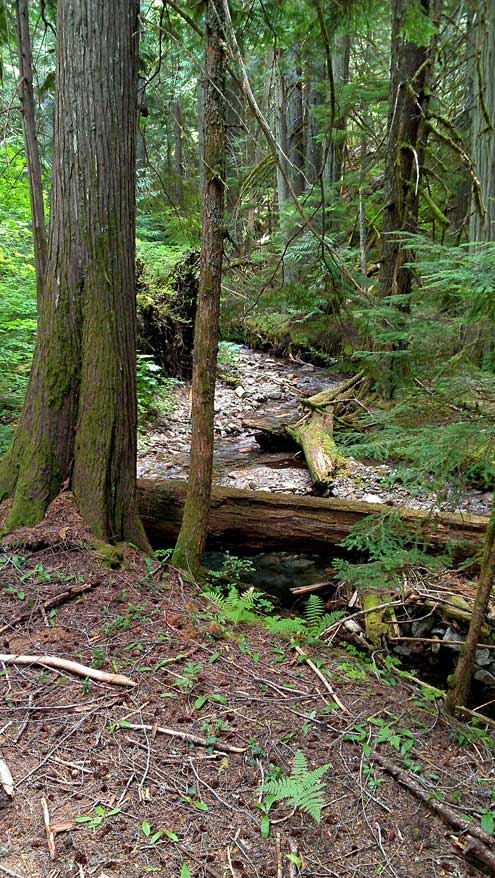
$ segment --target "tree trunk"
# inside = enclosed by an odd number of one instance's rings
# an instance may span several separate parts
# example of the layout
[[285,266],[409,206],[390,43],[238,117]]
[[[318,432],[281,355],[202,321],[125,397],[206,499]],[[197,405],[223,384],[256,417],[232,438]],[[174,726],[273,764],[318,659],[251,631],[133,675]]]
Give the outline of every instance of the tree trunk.
[[[380,297],[404,296],[403,310],[408,311],[412,280],[412,272],[409,265],[414,255],[402,244],[401,237],[404,233],[415,233],[417,228],[420,188],[428,130],[425,119],[429,101],[429,90],[436,49],[437,29],[427,45],[419,45],[407,39],[404,26],[409,5],[408,0],[392,0],[391,80],[388,127],[389,135],[385,171],[384,197],[385,201],[382,228],[382,257],[380,277]],[[395,347],[390,349],[389,363],[383,369],[382,394],[387,397],[393,396],[403,358]],[[442,0],[422,0],[417,12],[431,19],[434,26],[439,23]],[[435,8],[430,16],[430,5]]]
[[286,114],[287,120],[286,124],[288,144],[289,172],[294,190],[297,195],[301,195],[304,191],[305,184],[304,165],[304,121],[302,91],[302,75],[296,58],[292,57],[291,69],[286,76]]
[[32,60],[29,21],[29,9],[28,0],[16,0],[16,31],[21,81],[20,94],[23,117],[23,127],[30,195],[36,280],[38,304],[40,310],[42,292],[47,260],[47,242],[41,170],[35,118],[32,71]]
[[[310,552],[324,552],[347,536],[354,525],[368,515],[390,514],[390,506],[354,501],[350,501],[220,487],[213,485],[209,508],[209,536],[212,542],[223,547],[259,550],[279,550]],[[417,536],[428,545],[441,549],[455,541],[459,557],[467,557],[480,550],[488,522],[488,518],[468,514],[442,513],[432,516],[427,512],[403,507],[398,510],[401,520],[410,523],[411,540]],[[140,480],[138,482],[139,510],[149,538],[159,545],[172,545],[179,531],[188,485],[184,480]]]
[[457,706],[465,706],[468,698],[474,666],[476,651],[485,617],[495,578],[495,504],[494,504],[486,533],[483,555],[478,586],[467,637],[452,680],[448,679],[450,686],[446,699],[446,708],[449,712],[453,712]]
[[279,223],[281,221],[284,209],[287,205],[289,197],[289,191],[286,178],[288,171],[288,167],[286,158],[288,153],[288,144],[286,110],[286,86],[284,74],[280,68],[280,50],[274,50],[275,83],[275,139],[280,151],[278,158],[276,179],[277,177],[277,198],[279,217]]
[[320,135],[321,126],[315,114],[321,106],[323,102],[322,84],[325,78],[324,70],[321,63],[309,62],[307,66],[309,82],[307,90],[305,156],[305,162],[306,176],[309,182],[314,184],[320,177],[322,169],[322,145]]
[[[342,109],[341,91],[343,86],[349,82],[350,58],[350,38],[348,34],[342,34],[338,39],[332,60],[333,76],[336,104],[335,109],[336,113],[326,154],[324,173],[325,180],[330,187],[337,188],[341,182],[343,165],[346,119]],[[335,191],[332,196],[335,197]]]
[[138,0],[115,0],[111,5],[95,0],[59,0],[57,7],[57,66],[52,198],[47,268],[39,320],[37,343],[23,411],[12,445],[0,466],[0,497],[14,495],[6,528],[37,523],[64,482],[71,484],[81,513],[99,539],[132,541],[148,546],[136,514],[135,267],[134,242],[135,218],[135,192],[134,185],[137,91]]
[[474,47],[476,58],[474,76],[474,100],[472,116],[472,157],[480,185],[485,215],[481,216],[473,203],[470,222],[470,242],[495,241],[495,89],[493,85],[493,72],[495,65],[495,7],[490,0],[481,0],[476,17]]
[[184,194],[183,190],[184,176],[184,170],[182,148],[182,115],[180,102],[176,100],[173,107],[174,125],[174,142],[175,148],[174,150],[176,193],[177,204],[182,208],[184,204]]
[[192,433],[189,483],[181,529],[172,560],[174,565],[184,570],[197,571],[200,566],[207,535],[212,473],[214,434],[214,407],[224,228],[225,152],[225,54],[224,13],[221,5],[209,0],[206,11],[205,32],[205,48],[207,79],[204,124],[204,147],[205,185],[203,196],[202,231],[198,304],[195,326],[192,387]]

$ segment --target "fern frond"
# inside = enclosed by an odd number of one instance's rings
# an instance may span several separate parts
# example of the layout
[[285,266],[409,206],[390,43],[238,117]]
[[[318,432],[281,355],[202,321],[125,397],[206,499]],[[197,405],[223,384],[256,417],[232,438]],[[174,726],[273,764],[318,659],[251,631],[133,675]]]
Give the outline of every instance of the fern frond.
[[267,781],[263,787],[263,791],[269,793],[273,801],[287,800],[293,806],[308,814],[315,822],[319,823],[321,818],[321,811],[324,803],[321,779],[330,767],[330,762],[310,771],[309,772],[307,760],[303,752],[298,750],[294,756],[291,774],[278,780]]
[[321,597],[312,593],[307,600],[304,612],[304,618],[307,624],[311,629],[317,626],[324,614],[325,610],[325,603]]

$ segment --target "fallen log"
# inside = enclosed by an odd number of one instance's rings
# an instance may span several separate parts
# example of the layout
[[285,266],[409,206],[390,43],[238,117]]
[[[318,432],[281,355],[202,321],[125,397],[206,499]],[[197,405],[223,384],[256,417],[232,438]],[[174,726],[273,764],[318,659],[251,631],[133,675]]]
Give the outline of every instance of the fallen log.
[[[232,548],[240,547],[250,550],[280,550],[314,552],[324,552],[342,540],[356,523],[369,515],[390,514],[391,508],[385,505],[335,499],[246,490],[214,486],[212,492],[209,521],[209,543]],[[417,533],[432,546],[440,549],[455,541],[459,548],[459,557],[473,555],[480,550],[488,521],[486,517],[455,513],[439,513],[431,515],[424,511],[401,507],[396,510],[402,519],[411,525],[411,534]],[[152,480],[140,479],[138,483],[139,510],[145,529],[154,545],[173,545],[180,527],[187,486],[186,480]]]
[[338,471],[347,468],[347,461],[339,452],[333,437],[333,412],[320,413],[315,411],[310,417],[294,427],[287,426],[286,430],[288,434],[303,450],[310,477],[315,488],[319,489],[327,487],[331,484]]

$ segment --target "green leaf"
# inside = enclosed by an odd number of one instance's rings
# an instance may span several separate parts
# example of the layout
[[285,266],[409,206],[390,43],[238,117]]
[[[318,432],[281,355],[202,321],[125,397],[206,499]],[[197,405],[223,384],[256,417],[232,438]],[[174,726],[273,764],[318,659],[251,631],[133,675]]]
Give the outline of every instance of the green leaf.
[[169,839],[175,842],[179,842],[179,838],[177,834],[172,831],[168,830],[165,830],[164,833]]
[[147,837],[149,837],[151,832],[151,826],[147,820],[143,820],[141,827],[143,834]]
[[195,802],[193,802],[194,807],[198,810],[207,812],[209,810],[207,804],[199,801]]
[[191,874],[189,869],[186,863],[184,863],[181,868],[180,874],[180,878],[191,878]]
[[493,835],[495,826],[494,816],[492,812],[486,812],[481,815],[480,824],[482,829],[490,835]]
[[268,839],[270,832],[270,820],[268,815],[264,815],[261,820],[260,827],[261,835],[263,839]]
[[200,710],[204,705],[208,699],[207,700],[207,696],[199,696],[194,703],[194,707],[196,710]]

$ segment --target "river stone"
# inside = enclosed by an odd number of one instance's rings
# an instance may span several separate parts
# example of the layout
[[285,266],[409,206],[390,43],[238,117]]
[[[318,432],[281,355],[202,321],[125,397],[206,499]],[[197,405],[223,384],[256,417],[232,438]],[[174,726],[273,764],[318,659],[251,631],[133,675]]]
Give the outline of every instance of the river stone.
[[491,657],[490,650],[486,649],[477,649],[475,657],[475,664],[481,667],[486,667],[490,665],[491,661]]
[[241,399],[246,393],[246,391],[242,386],[238,386],[235,390],[235,393],[237,397]]
[[476,669],[474,675],[474,679],[489,686],[494,687],[495,685],[495,676],[491,673],[485,669]]

